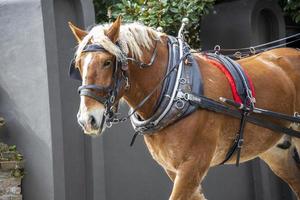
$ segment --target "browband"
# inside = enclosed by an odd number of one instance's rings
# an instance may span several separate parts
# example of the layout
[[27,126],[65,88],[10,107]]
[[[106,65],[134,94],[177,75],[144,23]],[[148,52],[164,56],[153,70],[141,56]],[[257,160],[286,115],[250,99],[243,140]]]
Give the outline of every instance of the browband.
[[89,44],[85,46],[82,52],[94,52],[103,51],[107,52],[107,51],[102,45],[98,44]]

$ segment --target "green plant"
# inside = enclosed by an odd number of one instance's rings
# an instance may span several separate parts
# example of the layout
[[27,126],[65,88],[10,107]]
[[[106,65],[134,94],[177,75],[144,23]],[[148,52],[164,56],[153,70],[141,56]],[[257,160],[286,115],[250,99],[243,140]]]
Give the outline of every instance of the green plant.
[[16,146],[17,145],[12,145],[10,146],[6,144],[0,142],[0,162],[3,161],[21,161],[23,160],[23,156],[17,151]]
[[300,23],[300,0],[279,0],[279,3],[283,10],[287,16],[293,18],[291,19],[297,23]]
[[[215,3],[221,3],[225,0],[114,0],[110,1],[100,0],[94,0],[95,10],[97,23],[103,23],[110,22],[115,19],[118,15],[122,15],[125,22],[139,21],[148,26],[155,28],[161,27],[166,34],[176,35],[181,25],[181,20],[186,16],[190,21],[185,33],[187,42],[194,48],[200,48],[200,39],[199,35],[200,29],[200,21],[202,16],[208,13]],[[285,15],[292,18],[296,23],[300,23],[300,0],[279,0],[279,3],[285,13]]]
[[[165,33],[172,35],[176,35],[179,29],[181,24],[182,18],[187,17],[190,21],[189,25],[186,30],[187,42],[193,47],[200,48],[200,40],[199,36],[200,28],[200,20],[203,15],[207,14],[214,4],[215,0],[146,0],[135,0],[131,1],[127,0],[123,0],[116,4],[108,3],[107,6],[106,17],[97,17],[97,21],[101,23],[101,22],[114,20],[119,14],[123,17],[123,21],[128,22],[138,21],[148,26],[155,28],[161,27]],[[99,8],[100,4],[99,1],[94,0],[95,5],[95,9]],[[100,12],[97,10],[96,15],[100,16]]]
[[120,2],[120,0],[93,0],[94,7],[95,11],[95,15],[97,23],[106,23],[111,19],[108,17],[108,13],[110,10],[111,6],[115,4]]

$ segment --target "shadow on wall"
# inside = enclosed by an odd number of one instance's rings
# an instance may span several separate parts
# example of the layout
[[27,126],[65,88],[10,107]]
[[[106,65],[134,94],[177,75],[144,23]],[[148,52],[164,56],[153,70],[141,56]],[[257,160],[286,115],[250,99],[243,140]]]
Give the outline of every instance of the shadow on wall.
[[[0,87],[0,115],[4,117],[6,121],[6,125],[0,129],[0,140],[11,145],[17,145],[19,151],[23,154],[25,161],[25,174],[24,178],[22,182],[22,192],[24,197],[31,197],[34,199],[44,199],[42,194],[49,193],[49,189],[51,187],[49,184],[49,188],[43,188],[41,183],[49,179],[49,171],[50,169],[47,162],[53,158],[49,157],[50,153],[51,152],[47,152],[47,146],[50,144],[47,144],[37,137],[37,136],[29,123],[27,123],[26,116],[18,109],[18,105],[14,103],[14,101],[2,87]],[[42,191],[38,193],[32,190]]]

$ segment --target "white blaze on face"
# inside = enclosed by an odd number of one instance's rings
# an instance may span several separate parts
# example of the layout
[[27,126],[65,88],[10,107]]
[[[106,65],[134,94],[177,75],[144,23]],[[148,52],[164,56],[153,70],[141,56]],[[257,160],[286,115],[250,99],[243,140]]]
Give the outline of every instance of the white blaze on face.
[[[82,70],[82,85],[85,85],[86,84],[86,80],[88,69],[89,66],[92,59],[92,54],[90,53],[89,52],[87,56],[86,56],[84,60],[84,64],[82,68],[83,72]],[[86,97],[84,96],[80,96],[81,101],[80,102],[80,111],[81,115],[86,114],[88,110],[85,104],[85,99]]]
[[[78,118],[78,121],[84,122],[84,126],[81,127],[83,128],[85,133],[90,134],[94,134],[92,135],[99,133],[99,130],[95,129],[95,130],[90,127],[89,120],[90,116],[94,117],[99,127],[102,120],[102,119],[104,111],[104,107],[100,104],[95,104],[98,106],[90,107],[88,108],[86,104],[86,96],[80,96],[80,106],[77,118]],[[92,65],[90,65],[93,58],[92,53],[88,53],[84,59],[84,61],[82,69],[82,85],[84,85],[88,84],[86,78],[87,78],[88,68]],[[101,128],[104,129],[104,128],[105,127]]]

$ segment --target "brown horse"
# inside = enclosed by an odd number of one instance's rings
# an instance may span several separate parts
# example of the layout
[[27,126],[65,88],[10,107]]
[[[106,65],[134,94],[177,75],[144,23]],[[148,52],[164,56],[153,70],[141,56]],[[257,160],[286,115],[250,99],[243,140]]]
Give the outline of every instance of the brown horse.
[[[121,54],[119,46],[115,45],[117,40],[128,56],[147,63],[149,62],[153,53],[155,41],[157,41],[157,55],[152,65],[143,69],[139,68],[136,62],[129,61],[127,71],[130,87],[125,89],[125,85],[121,88],[117,98],[117,102],[122,98],[132,107],[137,106],[164,77],[168,60],[167,41],[167,36],[152,29],[135,23],[122,25],[119,17],[113,24],[99,25],[87,32],[76,27],[70,23],[70,27],[79,44],[76,54],[76,66],[79,70],[82,78],[82,85],[92,84],[104,86],[112,85],[113,66],[116,59],[120,59]],[[235,137],[236,132],[239,126],[239,120],[222,114],[200,109],[188,116],[154,134],[144,136],[145,142],[152,156],[164,169],[174,184],[170,200],[199,200],[205,199],[201,189],[201,183],[211,166],[215,166],[222,162]],[[256,92],[256,106],[262,108],[291,115],[300,110],[300,50],[288,48],[280,48],[258,54],[238,61],[247,72],[253,81]],[[245,141],[241,154],[241,163],[259,157],[264,160],[277,175],[287,182],[299,198],[300,194],[300,167],[293,158],[293,152],[295,148],[300,150],[300,139],[291,138],[292,146],[287,149],[278,148],[276,145],[284,141],[284,136],[253,124],[247,123],[245,129],[244,137]],[[201,53],[195,53],[194,56],[202,73],[205,96],[217,100],[221,97],[232,98],[229,84],[223,73],[217,68],[211,65]],[[104,105],[87,96],[81,96],[81,100],[78,115],[78,120],[85,133],[91,135],[100,135],[106,127],[99,126],[103,119]],[[160,88],[137,112],[142,118],[146,119],[151,116],[160,94]],[[101,44],[107,51],[83,52],[85,45],[94,43]],[[275,120],[277,124],[287,127],[291,124]],[[233,156],[226,164],[233,164],[237,156]],[[294,125],[298,130],[300,125]]]

